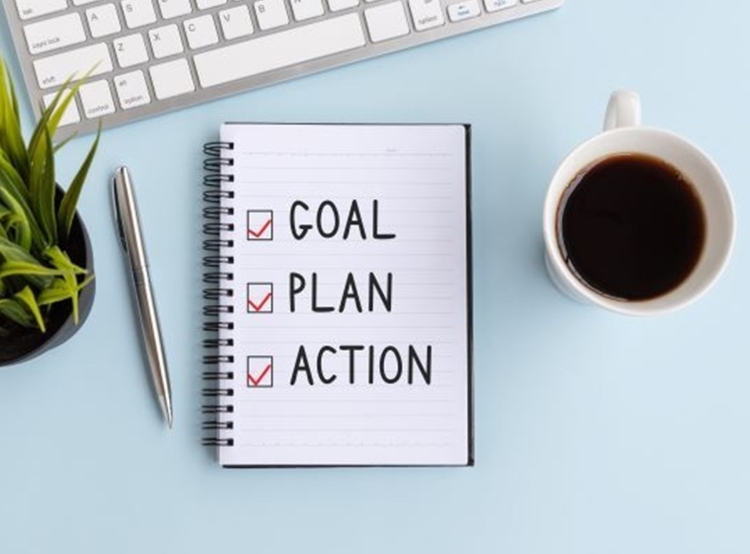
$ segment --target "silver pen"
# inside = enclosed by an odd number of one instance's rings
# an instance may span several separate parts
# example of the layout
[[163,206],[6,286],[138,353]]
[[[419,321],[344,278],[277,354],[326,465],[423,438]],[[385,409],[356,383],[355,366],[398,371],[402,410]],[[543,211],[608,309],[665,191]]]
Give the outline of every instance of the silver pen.
[[141,330],[155,391],[168,426],[172,428],[173,416],[170,383],[157,314],[149,274],[145,246],[143,241],[137,207],[129,171],[126,167],[121,167],[116,170],[113,180],[113,202],[118,233],[130,267],[133,292],[136,299]]

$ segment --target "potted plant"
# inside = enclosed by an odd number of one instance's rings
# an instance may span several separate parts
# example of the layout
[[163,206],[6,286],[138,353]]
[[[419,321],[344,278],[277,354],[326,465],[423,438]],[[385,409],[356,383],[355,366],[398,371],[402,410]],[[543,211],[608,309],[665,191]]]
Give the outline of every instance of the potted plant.
[[99,143],[99,132],[82,164],[66,191],[57,184],[55,172],[55,157],[67,141],[53,145],[53,138],[63,115],[81,84],[66,83],[44,111],[27,142],[23,137],[15,88],[6,66],[0,56],[0,366],[29,359],[60,344],[74,334],[89,313],[94,295],[92,250],[85,227],[76,211],[77,203]]

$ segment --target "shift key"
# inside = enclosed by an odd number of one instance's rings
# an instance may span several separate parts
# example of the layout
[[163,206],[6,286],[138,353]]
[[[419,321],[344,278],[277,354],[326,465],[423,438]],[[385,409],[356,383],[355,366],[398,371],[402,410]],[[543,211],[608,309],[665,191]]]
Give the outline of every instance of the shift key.
[[113,67],[108,48],[104,43],[97,44],[55,55],[34,61],[33,65],[40,88],[45,89],[60,86],[69,78],[77,79],[82,77],[91,70],[90,76],[95,76],[112,71]]

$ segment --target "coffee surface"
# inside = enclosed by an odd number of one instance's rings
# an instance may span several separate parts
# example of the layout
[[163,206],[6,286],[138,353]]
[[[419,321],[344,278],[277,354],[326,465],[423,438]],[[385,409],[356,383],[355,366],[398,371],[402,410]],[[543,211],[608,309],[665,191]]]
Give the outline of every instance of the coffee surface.
[[646,155],[624,154],[597,162],[580,173],[570,185],[563,198],[557,217],[558,233],[563,255],[572,271],[590,287],[608,296],[633,301],[652,299],[668,293],[682,283],[696,266],[704,246],[706,231],[704,210],[692,184],[686,180],[676,168],[659,159]]

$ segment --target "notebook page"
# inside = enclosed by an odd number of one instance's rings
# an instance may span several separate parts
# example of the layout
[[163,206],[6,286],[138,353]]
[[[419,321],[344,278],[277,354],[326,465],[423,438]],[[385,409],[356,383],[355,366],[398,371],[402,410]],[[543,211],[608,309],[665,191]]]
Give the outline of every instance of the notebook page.
[[222,400],[235,409],[223,419],[233,421],[233,446],[220,449],[222,465],[461,465],[469,463],[470,425],[467,236],[467,174],[466,129],[460,126],[269,125],[223,125],[221,140],[234,143],[234,165],[224,171],[234,175],[234,214],[224,221],[233,222],[233,265],[223,270],[234,273],[231,322],[233,345],[220,353],[232,355],[234,362],[222,368],[233,373],[234,396]]

